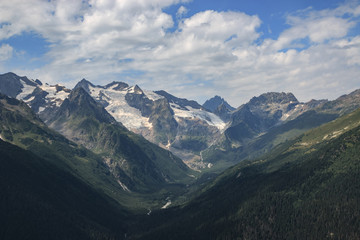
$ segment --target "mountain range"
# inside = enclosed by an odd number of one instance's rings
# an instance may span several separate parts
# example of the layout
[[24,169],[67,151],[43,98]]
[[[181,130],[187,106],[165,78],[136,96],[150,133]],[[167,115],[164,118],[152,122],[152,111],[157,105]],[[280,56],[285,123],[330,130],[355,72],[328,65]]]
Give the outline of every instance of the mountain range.
[[360,90],[357,90],[347,95],[344,95],[332,101],[324,100],[312,100],[307,103],[300,103],[292,93],[267,93],[263,94],[258,97],[254,97],[247,103],[242,105],[232,112],[231,118],[221,139],[207,149],[202,152],[203,161],[213,164],[213,171],[221,171],[245,159],[254,159],[269,151],[278,145],[299,136],[308,130],[326,123],[351,112],[360,107]]
[[1,239],[173,239],[327,239],[359,239],[360,217],[357,201],[360,195],[358,183],[360,142],[360,89],[334,100],[312,100],[307,103],[300,103],[292,93],[265,93],[234,109],[219,96],[210,99],[202,106],[194,101],[176,97],[164,91],[150,91],[121,82],[114,82],[99,87],[83,79],[72,90],[60,85],[50,85],[11,73],[0,75],[0,178],[2,225],[0,232]]
[[[360,106],[360,95],[359,90],[333,101],[323,100],[312,100],[307,103],[300,103],[292,93],[280,93],[272,92],[263,94],[250,100],[236,109],[231,106],[222,98],[217,96],[205,102],[203,106],[194,101],[176,97],[164,91],[156,91],[142,90],[138,85],[130,86],[123,82],[113,82],[104,86],[94,85],[83,78],[73,89],[82,88],[111,115],[116,122],[120,123],[129,130],[170,151],[185,162],[192,169],[203,171],[212,171],[219,172],[240,161],[238,157],[228,162],[228,157],[221,153],[225,150],[226,154],[241,150],[251,142],[258,141],[261,136],[277,129],[282,125],[294,120],[301,116],[301,121],[305,121],[303,113],[313,110],[318,113],[331,114],[316,122],[311,122],[311,126],[298,131],[292,131],[288,138],[282,133],[282,140],[277,139],[274,145],[298,135],[312,127],[318,126]],[[69,95],[71,90],[58,84],[54,85],[43,84],[40,80],[32,80],[25,77],[20,77],[13,73],[0,74],[0,92],[12,97],[25,101],[44,122],[48,124],[54,117],[63,102]],[[261,154],[269,149],[269,143],[266,149],[259,149]]]
[[[110,115],[118,122],[124,125],[127,129],[143,136],[152,142],[157,144],[166,149],[170,150],[183,159],[189,165],[195,168],[203,166],[198,153],[212,144],[221,135],[221,131],[225,128],[226,123],[213,113],[207,111],[200,105],[194,101],[190,101],[172,96],[164,91],[144,91],[137,86],[131,86],[122,82],[113,82],[104,86],[96,86],[84,79],[76,85],[74,89],[81,87],[97,102],[101,104]],[[64,86],[43,84],[38,80],[31,80],[26,77],[20,77],[12,73],[0,75],[0,92],[9,96],[25,101],[39,116],[46,123],[52,119],[64,100],[68,97],[71,91]],[[9,82],[16,82],[16,84],[9,84]]]

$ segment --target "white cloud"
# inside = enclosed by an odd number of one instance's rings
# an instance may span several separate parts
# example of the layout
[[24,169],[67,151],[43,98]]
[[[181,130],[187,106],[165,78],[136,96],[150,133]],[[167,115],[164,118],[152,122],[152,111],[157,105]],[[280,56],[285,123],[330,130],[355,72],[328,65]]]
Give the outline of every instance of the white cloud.
[[188,11],[188,9],[186,7],[182,6],[180,6],[177,11],[176,16],[178,19],[182,18]]
[[4,61],[10,59],[12,57],[13,53],[13,48],[8,44],[2,44],[0,47],[0,61]]
[[[243,13],[229,11],[225,12],[209,11],[200,12],[185,18],[186,6],[180,5],[177,16],[179,23],[174,32],[168,30],[174,28],[174,18],[162,10],[166,7],[187,2],[179,0],[108,0],[74,1],[70,0],[48,1],[35,0],[27,1],[12,0],[14,1],[0,1],[0,40],[28,31],[39,34],[51,43],[49,52],[43,57],[50,63],[41,68],[26,72],[22,69],[10,69],[20,74],[50,82],[65,81],[70,88],[77,81],[84,77],[98,84],[104,84],[113,80],[129,81],[154,90],[163,89],[180,96],[204,101],[206,97],[217,94],[223,96],[236,106],[248,100],[253,96],[269,91],[292,91],[302,100],[317,98],[335,97],[359,87],[360,43],[359,36],[352,37],[347,35],[358,22],[360,4],[338,6],[338,8],[316,11],[310,8],[287,16],[288,29],[282,32],[277,39],[261,39],[262,34],[258,29],[262,23],[260,18]],[[1,51],[6,48],[2,44]]]
[[280,50],[286,48],[300,46],[296,41],[304,39],[308,39],[312,43],[318,44],[333,39],[338,39],[346,36],[349,30],[357,24],[350,18],[342,18],[346,14],[352,14],[353,12],[352,8],[339,7],[339,8],[332,10],[315,11],[310,8],[300,11],[294,15],[289,15],[287,18],[287,22],[290,28],[282,32],[279,37],[271,46],[276,50]]

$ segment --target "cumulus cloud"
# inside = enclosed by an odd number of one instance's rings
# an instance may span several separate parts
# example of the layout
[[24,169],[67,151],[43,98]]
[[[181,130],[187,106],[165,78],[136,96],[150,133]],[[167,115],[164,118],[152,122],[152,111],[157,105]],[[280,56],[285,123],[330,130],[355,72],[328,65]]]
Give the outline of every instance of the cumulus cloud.
[[[21,69],[10,70],[52,83],[62,81],[70,87],[77,81],[84,77],[98,84],[104,84],[114,80],[128,81],[154,90],[163,89],[180,96],[202,101],[215,94],[225,96],[235,107],[248,100],[253,96],[269,91],[292,91],[302,100],[313,98],[336,97],[357,87],[360,73],[360,43],[359,36],[349,36],[350,30],[359,23],[359,4],[342,5],[337,8],[318,11],[309,8],[286,16],[288,28],[281,33],[277,39],[263,39],[259,28],[262,22],[258,16],[232,11],[220,12],[212,10],[200,12],[192,16],[186,17],[187,9],[182,5],[177,9],[178,24],[175,26],[173,17],[162,10],[167,7],[176,4],[186,4],[187,0],[118,0],[98,0],[80,1],[64,0],[52,1],[30,0],[0,1],[0,41],[25,32],[33,32],[41,36],[50,43],[49,51],[43,56],[49,63],[41,68],[26,72]],[[0,49],[0,58],[5,59],[12,57],[1,52],[10,51],[8,46],[3,44]]]
[[349,18],[347,19],[343,18],[343,15],[352,13],[352,9],[347,9],[348,11],[342,8],[340,8],[330,11],[331,10],[319,11],[314,11],[310,8],[300,11],[294,15],[289,15],[287,18],[287,24],[290,25],[290,28],[281,33],[280,37],[274,43],[273,47],[277,50],[282,50],[280,49],[296,46],[296,40],[307,39],[313,43],[322,43],[325,41],[332,39],[337,39],[346,36],[349,30],[350,29],[355,26],[356,23]]

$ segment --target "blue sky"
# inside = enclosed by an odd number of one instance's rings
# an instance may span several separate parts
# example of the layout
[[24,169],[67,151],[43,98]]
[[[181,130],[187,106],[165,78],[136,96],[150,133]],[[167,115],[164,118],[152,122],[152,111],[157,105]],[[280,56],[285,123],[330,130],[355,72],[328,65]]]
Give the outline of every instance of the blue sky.
[[[287,27],[285,21],[285,16],[298,10],[305,9],[310,7],[316,10],[319,10],[329,8],[335,8],[344,1],[334,0],[292,0],[256,0],[252,1],[246,0],[224,0],[218,1],[200,0],[198,1],[194,1],[184,6],[188,6],[188,15],[192,15],[202,11],[210,10],[223,11],[237,11],[244,12],[250,15],[258,15],[263,23],[260,27],[264,38],[267,37],[275,38]],[[164,10],[171,14],[175,15],[180,4],[176,4],[169,8]],[[268,31],[271,30],[271,33]]]
[[10,71],[52,84],[61,83],[70,88],[84,77],[95,84],[106,84],[112,81],[124,81],[130,84],[137,84],[144,89],[155,90],[163,89],[177,96],[196,100],[202,103],[207,99],[215,95],[220,95],[236,106],[246,102],[252,97],[268,91],[293,92],[300,101],[325,98],[332,99],[359,88],[360,64],[360,2],[356,0],[343,1],[337,0],[271,0],[238,1],[230,0],[213,1],[209,0],[91,0],[87,1],[61,0],[55,1],[33,0],[15,0],[11,1],[0,1],[0,72],[5,73]]

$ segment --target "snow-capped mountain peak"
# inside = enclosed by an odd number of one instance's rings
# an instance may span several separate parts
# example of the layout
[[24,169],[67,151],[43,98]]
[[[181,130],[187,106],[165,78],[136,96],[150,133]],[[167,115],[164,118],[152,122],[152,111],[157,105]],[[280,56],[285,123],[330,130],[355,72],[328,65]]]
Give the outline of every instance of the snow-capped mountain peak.
[[[85,79],[83,79],[76,84],[75,89],[81,87],[97,102],[101,104],[114,119],[130,130],[143,136],[147,139],[163,147],[171,150],[185,160],[198,159],[197,154],[202,150],[213,144],[225,129],[226,123],[213,113],[208,111],[195,101],[188,100],[183,98],[178,98],[164,91],[153,91],[141,89],[138,85],[130,86],[127,83],[115,81],[103,86],[93,84]],[[9,73],[10,74],[0,76],[0,89],[7,89],[6,94],[23,100],[46,122],[53,119],[62,104],[69,96],[71,90],[59,84],[55,85],[42,84],[39,80],[35,81]]]

